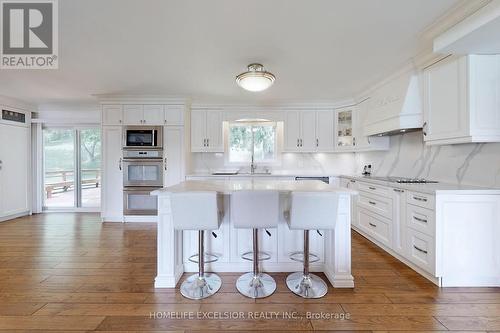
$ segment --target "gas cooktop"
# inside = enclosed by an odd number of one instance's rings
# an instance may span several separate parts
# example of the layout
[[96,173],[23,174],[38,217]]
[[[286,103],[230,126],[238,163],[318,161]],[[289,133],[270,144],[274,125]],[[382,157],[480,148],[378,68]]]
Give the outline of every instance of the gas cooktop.
[[396,183],[407,184],[419,184],[434,183],[438,183],[437,181],[429,180],[422,178],[416,178],[396,177],[369,177],[372,179],[390,182]]

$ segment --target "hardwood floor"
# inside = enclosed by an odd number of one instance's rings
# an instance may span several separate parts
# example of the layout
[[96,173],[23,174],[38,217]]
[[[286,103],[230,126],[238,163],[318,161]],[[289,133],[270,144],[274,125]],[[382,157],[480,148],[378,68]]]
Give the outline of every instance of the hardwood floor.
[[[62,213],[37,215],[0,223],[0,330],[11,332],[32,331],[40,332],[67,331],[158,331],[181,332],[231,331],[238,332],[262,330],[291,332],[309,330],[342,331],[500,331],[500,288],[461,288],[441,290],[357,234],[353,233],[353,271],[356,287],[352,290],[330,289],[327,296],[319,300],[305,300],[290,293],[285,286],[285,274],[271,274],[277,279],[278,291],[269,298],[257,300],[248,299],[237,293],[234,283],[239,274],[223,274],[223,289],[213,297],[200,301],[185,300],[177,290],[155,290],[153,286],[156,264],[156,226],[152,224],[137,224],[101,223],[97,214],[70,214]],[[232,319],[208,318],[196,318],[197,314],[212,315],[237,314],[241,312],[245,316]],[[308,312],[316,315],[329,314],[332,318],[306,318]],[[178,318],[165,318],[174,313]],[[283,318],[286,312],[293,318]],[[195,318],[189,318],[191,312]]]

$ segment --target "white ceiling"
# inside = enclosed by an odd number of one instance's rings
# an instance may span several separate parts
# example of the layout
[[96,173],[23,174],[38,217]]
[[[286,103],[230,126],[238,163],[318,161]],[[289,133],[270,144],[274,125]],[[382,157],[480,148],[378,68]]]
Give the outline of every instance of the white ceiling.
[[[60,25],[59,30],[59,70],[0,70],[0,94],[17,98],[36,104],[62,103],[86,103],[96,101],[92,94],[153,94],[186,96],[200,102],[247,103],[290,101],[333,100],[347,98],[384,76],[411,58],[417,50],[419,34],[429,25],[456,4],[458,0],[257,0],[249,1],[227,0],[134,0],[61,0],[59,4]],[[267,91],[260,93],[245,92],[235,85],[234,78],[252,62],[260,62],[277,77],[276,84]]]

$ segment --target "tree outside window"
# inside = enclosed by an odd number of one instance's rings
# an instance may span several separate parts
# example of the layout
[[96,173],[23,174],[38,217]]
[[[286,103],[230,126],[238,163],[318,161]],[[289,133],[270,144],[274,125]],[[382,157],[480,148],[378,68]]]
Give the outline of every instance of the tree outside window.
[[267,123],[231,123],[229,126],[229,162],[234,163],[250,163],[253,152],[255,163],[271,163],[275,161],[276,156],[276,124],[271,122]]

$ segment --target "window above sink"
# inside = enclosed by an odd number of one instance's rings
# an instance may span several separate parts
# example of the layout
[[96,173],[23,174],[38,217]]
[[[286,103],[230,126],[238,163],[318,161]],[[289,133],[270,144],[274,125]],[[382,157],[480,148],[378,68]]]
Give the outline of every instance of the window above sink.
[[269,121],[260,122],[246,121],[237,121],[228,123],[228,132],[227,161],[229,164],[242,165],[249,165],[252,161],[252,155],[255,164],[264,165],[274,164],[277,159],[277,123]]

